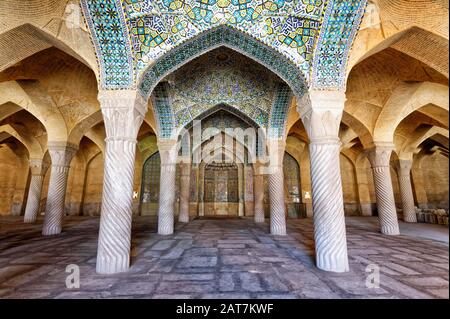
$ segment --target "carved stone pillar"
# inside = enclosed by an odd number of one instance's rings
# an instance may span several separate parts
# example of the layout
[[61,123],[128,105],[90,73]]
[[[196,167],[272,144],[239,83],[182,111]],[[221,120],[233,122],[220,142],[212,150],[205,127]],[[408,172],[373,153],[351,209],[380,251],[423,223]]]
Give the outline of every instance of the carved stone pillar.
[[268,139],[268,148],[270,159],[268,182],[269,186],[270,208],[270,229],[272,235],[286,235],[286,210],[284,192],[284,188],[283,159],[285,147],[285,142],[280,139]]
[[176,185],[176,164],[178,152],[177,144],[177,140],[159,140],[158,145],[161,158],[160,196],[159,199],[158,224],[158,234],[163,235],[168,235],[173,234],[174,224],[174,209]]
[[402,202],[403,218],[404,222],[409,222],[416,223],[417,219],[415,211],[414,198],[412,188],[410,175],[412,166],[412,160],[399,159],[397,169],[398,175],[399,185]]
[[262,170],[262,166],[259,162],[255,162],[255,169],[253,181],[254,183],[254,221],[257,223],[262,223],[265,221],[264,202],[264,176]]
[[108,274],[123,272],[129,269],[130,256],[132,212],[133,200],[133,183],[137,135],[147,110],[148,105],[144,98],[136,91],[100,91],[98,98],[100,102],[106,130],[106,144],[102,203],[96,269],[97,273]]
[[356,162],[356,175],[358,195],[361,215],[364,216],[372,216],[372,207],[370,195],[369,185],[367,177],[367,171],[365,165],[365,156],[366,155],[362,154],[364,161],[362,158],[358,158]]
[[24,217],[24,223],[33,223],[36,221],[39,211],[42,188],[44,177],[49,165],[41,159],[30,159],[30,163],[31,177],[28,194],[26,207]]
[[369,150],[368,157],[372,167],[373,177],[375,188],[379,220],[382,233],[388,235],[400,235],[396,209],[394,196],[390,172],[390,159],[393,148],[393,145],[383,144],[377,143],[375,147]]
[[65,200],[67,184],[67,180],[71,161],[77,150],[77,146],[62,142],[48,142],[48,149],[51,159],[51,172],[44,221],[42,233],[44,236],[55,235],[61,233],[62,227],[62,221],[65,209]]
[[314,227],[316,254],[316,263],[318,268],[328,271],[339,272],[345,272],[349,270],[347,248],[342,186],[340,170],[340,141],[338,136],[340,123],[345,101],[345,93],[335,91],[310,91],[310,102],[306,96],[300,101],[299,110],[310,140],[309,148],[310,154]]
[[184,163],[184,162],[180,164],[180,203],[179,218],[179,222],[185,223],[189,223],[189,215],[190,187],[191,165],[190,163]]
[[417,202],[419,208],[424,209],[428,209],[428,201],[426,192],[424,184],[425,180],[423,176],[423,172],[422,169],[421,164],[424,158],[423,153],[418,153],[414,158],[412,172],[412,180],[414,187],[415,195]]

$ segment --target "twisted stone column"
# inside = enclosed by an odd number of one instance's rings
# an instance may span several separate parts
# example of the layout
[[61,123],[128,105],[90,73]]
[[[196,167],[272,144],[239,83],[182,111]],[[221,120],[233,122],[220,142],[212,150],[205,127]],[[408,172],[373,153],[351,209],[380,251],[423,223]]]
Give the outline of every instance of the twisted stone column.
[[254,185],[254,221],[257,223],[262,223],[265,221],[264,202],[264,176],[261,171],[262,166],[258,163],[255,163],[255,174],[253,179]]
[[270,229],[272,235],[286,235],[286,210],[284,192],[284,182],[283,165],[282,167],[285,146],[285,142],[281,140],[268,140],[268,144],[270,159],[268,182],[270,202]]
[[377,144],[373,149],[369,150],[368,157],[372,167],[378,211],[379,220],[382,233],[388,235],[398,235],[400,234],[393,190],[390,172],[390,157],[393,149],[392,145]]
[[52,163],[51,164],[51,172],[48,193],[42,234],[45,236],[54,235],[61,233],[62,227],[62,221],[65,209],[65,200],[67,184],[67,180],[71,161],[77,150],[77,146],[62,142],[49,142],[48,148]]
[[424,152],[422,151],[414,157],[412,173],[412,181],[414,186],[415,196],[417,200],[418,207],[422,209],[428,209],[428,201],[426,192],[424,184],[424,180],[423,173],[421,165],[424,158]]
[[31,159],[30,162],[31,177],[26,206],[24,217],[24,223],[34,223],[36,220],[39,212],[42,189],[42,186],[45,174],[48,168],[48,164],[41,159]]
[[314,227],[316,258],[317,267],[326,271],[345,272],[349,270],[346,239],[345,218],[340,170],[340,141],[338,137],[339,127],[346,97],[343,92],[317,91],[310,91],[311,100],[308,102],[305,97],[299,106],[299,110],[310,140],[309,150],[310,154]]
[[133,183],[137,135],[147,110],[147,103],[137,91],[100,91],[98,98],[100,102],[107,135],[106,142],[103,189],[96,270],[99,274],[109,274],[127,271],[130,263],[131,231],[133,196]]
[[400,159],[397,166],[399,185],[402,202],[403,218],[404,222],[408,222],[417,223],[417,217],[415,211],[413,194],[410,175],[412,166],[412,161]]
[[181,163],[180,166],[180,203],[179,222],[185,223],[189,223],[189,207],[190,197],[189,199],[190,191],[190,186],[191,164],[189,163]]
[[176,140],[159,140],[158,145],[161,158],[160,196],[159,199],[158,224],[158,234],[163,235],[168,235],[173,234],[174,224],[174,209],[176,185],[176,162],[178,153],[177,142]]
[[369,186],[367,176],[367,170],[365,165],[366,161],[366,154],[361,153],[358,157],[355,164],[356,168],[356,175],[358,194],[360,208],[360,212],[362,216],[372,216],[372,206],[371,202]]

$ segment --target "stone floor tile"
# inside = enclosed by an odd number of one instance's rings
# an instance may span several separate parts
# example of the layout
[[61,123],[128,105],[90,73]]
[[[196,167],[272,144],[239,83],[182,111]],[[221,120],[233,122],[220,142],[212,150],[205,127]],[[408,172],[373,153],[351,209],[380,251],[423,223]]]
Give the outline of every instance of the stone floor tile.
[[[0,298],[182,298],[264,298],[375,298],[448,298],[448,244],[418,236],[401,235],[393,237],[379,234],[375,218],[346,218],[350,272],[341,274],[326,272],[315,268],[314,236],[312,219],[288,220],[288,236],[270,236],[268,222],[256,225],[251,218],[247,219],[214,220],[198,219],[186,224],[175,224],[175,234],[167,236],[158,236],[155,217],[133,217],[132,253],[131,266],[128,272],[112,275],[97,275],[95,269],[99,218],[69,216],[64,219],[63,232],[60,236],[41,237],[42,219],[36,224],[23,224],[22,218],[0,217]],[[80,268],[81,289],[66,289],[65,282],[68,274],[65,270],[68,264],[77,264]],[[365,285],[367,275],[366,266],[374,263],[380,267],[380,289],[368,289]]]

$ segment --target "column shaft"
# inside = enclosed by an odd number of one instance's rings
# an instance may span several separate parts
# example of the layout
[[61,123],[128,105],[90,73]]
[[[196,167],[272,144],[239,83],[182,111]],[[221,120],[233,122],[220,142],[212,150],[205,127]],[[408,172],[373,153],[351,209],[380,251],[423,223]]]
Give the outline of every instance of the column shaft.
[[104,173],[103,191],[98,249],[97,258],[97,272],[106,274],[126,271],[129,267],[131,240],[132,207],[133,185],[133,180],[136,146],[136,142],[124,140],[107,140]]
[[325,271],[344,272],[349,270],[346,235],[345,220],[340,164],[340,150],[339,129],[346,98],[343,91],[322,91],[310,90],[310,102],[306,95],[299,102],[299,111],[310,141],[309,149],[311,177],[316,262],[317,267]]
[[179,222],[187,223],[189,222],[189,218],[190,186],[190,176],[191,172],[190,171],[191,165],[184,163],[180,165],[180,203]]
[[166,140],[158,142],[161,159],[160,195],[159,200],[158,223],[158,234],[163,235],[168,235],[173,234],[174,226],[174,208],[175,202],[176,180],[176,173],[177,145],[176,140]]
[[402,201],[403,219],[405,222],[409,222],[416,223],[417,221],[414,204],[414,199],[411,182],[410,173],[411,173],[412,161],[406,160],[399,160],[398,167],[398,176],[400,192]]
[[270,202],[270,229],[272,235],[286,235],[286,211],[284,193],[284,177],[283,170],[282,166],[273,167],[273,172],[270,173],[268,177],[269,190]]
[[310,142],[310,152],[311,170],[314,229],[316,257],[316,263],[318,268],[328,271],[341,272],[345,272],[349,270],[347,250],[346,234],[342,187],[339,159],[340,151],[340,144],[338,140],[334,142]]
[[49,151],[52,161],[51,168],[51,172],[48,193],[42,234],[46,236],[51,235],[55,235],[61,233],[62,227],[62,221],[65,210],[65,200],[70,163],[76,151],[76,147],[67,145],[66,143],[61,144],[57,143],[49,143]]
[[112,274],[127,271],[130,265],[131,231],[133,198],[133,184],[137,137],[137,133],[143,121],[147,108],[147,102],[135,91],[100,91],[99,96],[107,135],[106,144],[102,202],[96,268],[97,273],[104,274]]
[[396,235],[400,234],[393,190],[390,172],[390,166],[389,164],[392,147],[376,147],[369,152],[369,159],[371,163],[373,173],[379,220],[382,233],[388,235]]
[[265,221],[264,202],[264,177],[261,173],[257,172],[254,176],[254,211],[255,209],[254,219],[256,223],[262,223]]
[[28,195],[26,207],[24,217],[24,223],[34,223],[36,220],[39,212],[41,195],[42,191],[42,187],[44,176],[39,174],[40,175],[32,175],[30,182],[29,190]]

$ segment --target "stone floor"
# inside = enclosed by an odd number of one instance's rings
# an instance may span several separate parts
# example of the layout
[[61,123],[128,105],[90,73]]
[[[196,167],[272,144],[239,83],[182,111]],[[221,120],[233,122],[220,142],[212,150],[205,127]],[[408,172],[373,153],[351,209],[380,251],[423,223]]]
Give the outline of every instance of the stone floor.
[[[196,220],[186,225],[177,225],[175,234],[164,237],[157,235],[155,222],[148,218],[136,217],[133,226],[132,267],[128,273],[109,276],[103,276],[95,274],[95,261],[98,231],[98,218],[69,217],[64,220],[64,231],[61,235],[48,238],[40,236],[42,220],[36,225],[24,225],[19,218],[3,217],[0,221],[0,298],[449,298],[449,281],[448,245],[439,241],[405,235],[393,237],[384,236],[378,233],[376,219],[347,218],[348,251],[351,271],[344,274],[327,273],[314,267],[312,220],[288,220],[289,235],[285,237],[276,237],[268,235],[268,224],[257,225],[248,219],[212,220]],[[65,271],[68,264],[80,265],[81,289],[67,289],[65,282],[68,275]],[[380,268],[380,288],[366,288],[367,264],[377,264]],[[443,228],[447,236],[449,228]]]

